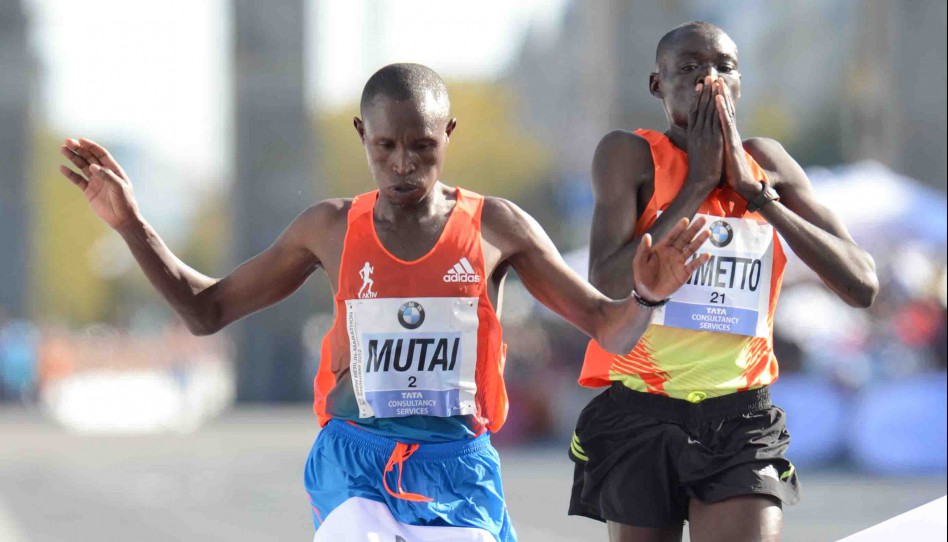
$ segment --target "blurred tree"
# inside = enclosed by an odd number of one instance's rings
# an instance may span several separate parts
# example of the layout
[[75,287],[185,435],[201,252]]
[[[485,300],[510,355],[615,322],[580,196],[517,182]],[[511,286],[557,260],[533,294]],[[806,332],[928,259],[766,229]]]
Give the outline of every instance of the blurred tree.
[[[33,215],[30,264],[32,279],[30,295],[32,316],[44,321],[55,321],[73,325],[102,321],[124,323],[140,309],[158,311],[164,319],[174,317],[137,267],[122,241],[89,211],[84,196],[57,172],[58,165],[66,162],[57,151],[64,138],[41,130],[34,138],[30,202]],[[183,260],[196,269],[213,276],[220,276],[229,271],[226,252],[231,242],[226,203],[221,200],[227,195],[214,191],[200,193],[200,201],[184,242],[172,247]]]
[[74,324],[91,322],[105,318],[109,312],[112,299],[106,278],[96,273],[91,261],[95,246],[109,231],[87,207],[86,199],[73,185],[59,174],[58,166],[66,162],[57,151],[64,138],[39,130],[34,137],[30,203],[32,207],[31,271],[32,281],[30,296],[33,316],[43,320],[55,320]]
[[[482,82],[448,83],[453,115],[458,118],[459,127],[454,133],[443,176],[445,182],[489,194],[518,200],[549,180],[552,169],[551,153],[540,141],[519,125],[516,97],[513,92],[498,84]],[[375,188],[367,167],[364,151],[352,126],[352,117],[359,114],[356,102],[349,106],[319,113],[317,119],[323,146],[321,152],[324,161],[321,171],[324,197],[349,197]]]
[[[226,187],[207,190],[199,188],[205,186],[221,187],[219,182],[200,182],[190,197],[196,201],[193,212],[185,221],[185,232],[178,240],[165,239],[174,253],[188,265],[202,273],[212,277],[223,277],[232,270],[231,250],[233,233],[229,221],[229,199]],[[139,269],[121,239],[115,235],[111,248],[112,264],[118,271],[108,285],[116,300],[109,315],[113,323],[152,330],[162,329],[168,321],[180,321],[169,306],[156,292],[145,276]]]
[[[805,125],[781,142],[798,162],[806,166],[813,166],[817,165],[829,167],[845,162],[843,126],[840,121],[840,110],[842,105],[838,100],[830,99],[816,107],[817,114],[812,116]],[[773,137],[768,130],[760,130],[759,134]]]
[[[193,218],[190,232],[186,237],[186,243],[181,248],[180,258],[194,268],[206,274],[219,277],[231,271],[228,267],[229,259],[228,247],[232,246],[232,231],[229,224],[227,192],[208,191],[202,193]],[[219,183],[207,183],[217,187]],[[286,222],[288,224],[292,217],[287,217]]]

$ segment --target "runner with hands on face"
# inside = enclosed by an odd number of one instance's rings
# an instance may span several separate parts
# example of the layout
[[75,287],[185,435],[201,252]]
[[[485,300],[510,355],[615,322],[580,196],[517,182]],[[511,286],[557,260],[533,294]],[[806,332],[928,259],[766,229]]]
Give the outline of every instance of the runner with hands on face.
[[763,137],[741,141],[736,122],[736,106],[740,93],[737,46],[718,26],[700,22],[678,26],[660,40],[648,89],[662,102],[669,125],[664,134],[650,130],[614,131],[602,138],[593,160],[594,211],[590,247],[590,282],[614,299],[626,296],[636,280],[625,271],[638,243],[647,232],[658,239],[681,217],[706,217],[712,236],[700,250],[712,256],[653,316],[652,324],[629,354],[615,356],[591,341],[579,381],[584,386],[610,388],[590,402],[580,415],[569,453],[576,466],[569,513],[607,522],[610,541],[680,540],[687,519],[692,541],[777,540],[781,534],[782,506],[799,500],[797,472],[785,455],[789,440],[782,411],[770,403],[768,388],[779,373],[773,353],[773,319],[786,260],[778,233],[836,294],[852,306],[869,306],[879,288],[872,257],[854,243],[842,223],[816,198],[802,169],[777,142]]

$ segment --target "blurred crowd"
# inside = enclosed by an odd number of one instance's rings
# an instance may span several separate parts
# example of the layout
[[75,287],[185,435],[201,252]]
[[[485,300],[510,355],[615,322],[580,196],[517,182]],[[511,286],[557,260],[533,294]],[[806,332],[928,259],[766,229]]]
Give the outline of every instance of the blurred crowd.
[[142,333],[98,323],[78,329],[49,325],[36,325],[28,320],[0,318],[0,400],[39,406],[54,420],[71,430],[101,432],[143,432],[196,429],[202,422],[232,404],[234,393],[234,377],[230,361],[229,344],[224,337],[196,338],[180,324],[173,322],[163,328]]
[[[918,373],[946,370],[946,335],[946,269],[944,261],[910,249],[893,251],[876,256],[881,289],[875,303],[867,310],[856,310],[847,306],[828,290],[814,277],[807,277],[791,284],[785,284],[775,318],[775,350],[782,372],[799,372],[818,375],[847,388],[857,389],[872,383],[887,381]],[[916,275],[912,281],[905,280],[908,273]]]

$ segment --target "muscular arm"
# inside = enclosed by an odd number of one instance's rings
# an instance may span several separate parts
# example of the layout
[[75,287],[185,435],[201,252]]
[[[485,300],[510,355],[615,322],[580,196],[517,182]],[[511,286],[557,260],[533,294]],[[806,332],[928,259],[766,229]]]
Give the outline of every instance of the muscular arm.
[[334,235],[338,237],[339,224],[345,224],[345,201],[331,200],[317,205],[299,215],[268,249],[239,266],[223,279],[211,278],[196,271],[177,258],[139,212],[132,185],[126,173],[105,148],[90,140],[67,139],[60,151],[80,172],[62,166],[59,171],[84,194],[93,212],[123,237],[134,257],[150,282],[181,317],[192,332],[201,335],[214,333],[235,320],[279,301],[298,289],[320,263],[320,255],[329,254],[329,243],[319,244]]
[[764,138],[754,138],[746,141],[744,147],[764,170],[773,176],[773,185],[781,197],[781,201],[765,205],[760,212],[786,240],[792,249],[823,281],[826,285],[848,304],[855,307],[868,307],[873,302],[879,287],[873,258],[853,241],[845,227],[832,211],[817,200],[807,176],[800,166],[778,142]]
[[[639,306],[631,296],[615,301],[610,299],[594,288],[566,265],[553,243],[535,220],[510,202],[496,198],[488,198],[485,203],[483,218],[485,240],[501,252],[502,263],[509,263],[535,298],[612,352],[623,354],[631,351],[649,324],[651,312]],[[665,297],[678,288],[706,258],[696,258],[690,263],[685,262],[707,238],[707,231],[698,232],[704,223],[697,223],[686,229],[687,222],[683,221],[669,235],[667,240],[652,247],[650,237],[633,258],[641,271],[636,287],[639,292],[647,291],[657,299]],[[672,240],[682,240],[678,246],[672,246]],[[651,266],[646,263],[658,264],[658,258],[663,265]]]
[[[595,200],[591,231],[589,279],[593,286],[612,299],[620,299],[629,295],[633,287],[632,260],[641,238],[634,238],[635,225],[642,211],[639,207],[638,195],[643,184],[652,180],[655,172],[649,142],[637,135],[618,130],[606,134],[596,149],[592,167],[592,181]],[[699,178],[690,178],[684,187],[648,230],[654,239],[661,240],[682,217],[692,218],[714,185],[708,182],[701,183]]]
[[149,224],[139,217],[118,230],[149,281],[179,315],[193,333],[200,335],[210,334],[245,316],[282,300],[298,289],[320,263],[307,238],[315,232],[324,231],[335,206],[333,202],[325,202],[309,209],[297,217],[269,248],[240,265],[224,278],[219,279],[206,276],[191,268],[175,256]]
[[878,291],[878,282],[872,257],[855,243],[839,219],[815,197],[805,172],[777,141],[758,137],[743,142],[737,130],[736,107],[729,89],[725,86],[716,98],[716,106],[726,144],[725,167],[727,184],[746,200],[751,201],[760,193],[761,186],[750,170],[744,151],[750,154],[767,173],[774,187],[782,197],[782,202],[770,202],[760,210],[761,215],[783,236],[797,255],[844,301],[854,307],[867,307],[871,305]]

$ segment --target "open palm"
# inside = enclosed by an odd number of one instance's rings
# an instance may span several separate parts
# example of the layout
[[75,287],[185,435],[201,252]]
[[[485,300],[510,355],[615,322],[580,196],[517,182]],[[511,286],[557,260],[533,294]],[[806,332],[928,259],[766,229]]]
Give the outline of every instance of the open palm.
[[705,217],[700,217],[691,223],[688,218],[682,218],[661,240],[654,244],[650,233],[644,236],[637,249],[633,261],[633,271],[636,293],[650,301],[660,301],[669,297],[682,286],[697,269],[709,260],[710,254],[703,254],[693,258],[697,251],[710,236],[710,231],[704,228],[706,221]]
[[61,153],[80,170],[80,174],[65,166],[60,166],[60,172],[74,184],[82,190],[94,212],[112,228],[118,228],[137,215],[138,211],[130,181],[124,171],[105,148],[87,139],[67,139],[60,149]]

